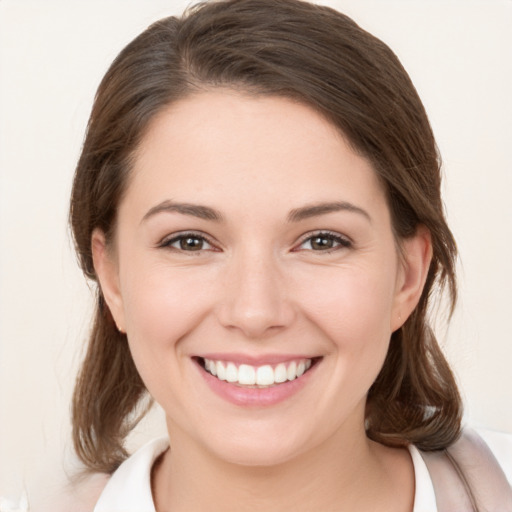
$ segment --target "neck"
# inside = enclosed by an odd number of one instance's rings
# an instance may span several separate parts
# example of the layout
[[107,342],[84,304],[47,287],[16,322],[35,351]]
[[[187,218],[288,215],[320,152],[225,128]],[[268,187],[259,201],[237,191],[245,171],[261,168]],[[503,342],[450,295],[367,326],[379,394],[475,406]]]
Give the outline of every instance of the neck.
[[213,512],[265,510],[269,512],[325,510],[394,511],[411,511],[413,501],[414,476],[409,455],[406,451],[386,448],[367,439],[364,431],[349,436],[337,435],[320,446],[293,459],[273,466],[249,466],[229,463],[206,451],[182,433],[173,431],[173,447],[165,455],[154,473],[154,497],[157,511],[190,512],[209,510]]

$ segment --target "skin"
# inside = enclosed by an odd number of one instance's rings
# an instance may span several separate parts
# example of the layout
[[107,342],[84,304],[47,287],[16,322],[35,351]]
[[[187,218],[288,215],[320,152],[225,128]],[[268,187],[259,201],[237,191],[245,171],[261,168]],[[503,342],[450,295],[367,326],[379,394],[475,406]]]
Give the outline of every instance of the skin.
[[[364,428],[366,394],[382,366],[392,333],[403,323],[419,301],[431,256],[430,234],[421,227],[413,238],[400,241],[400,254],[394,238],[385,194],[369,162],[352,150],[337,130],[310,107],[282,98],[249,96],[226,89],[195,94],[168,107],[154,119],[138,150],[129,187],[120,205],[114,244],[107,246],[102,232],[95,231],[92,242],[94,261],[103,292],[119,328],[126,332],[134,361],[150,393],[165,410],[172,450],[166,452],[152,473],[157,511],[242,510],[308,510],[411,511],[413,506],[414,472],[408,451],[386,448],[367,439]],[[212,352],[262,357],[299,354],[320,358],[302,389],[285,400],[267,407],[249,407],[232,404],[211,391],[193,357]],[[200,218],[189,209],[170,207],[170,202],[212,208],[221,219]],[[200,250],[193,251],[176,236],[191,231]],[[343,207],[328,212],[303,208],[343,202]],[[314,235],[321,234],[324,249],[314,242]]]

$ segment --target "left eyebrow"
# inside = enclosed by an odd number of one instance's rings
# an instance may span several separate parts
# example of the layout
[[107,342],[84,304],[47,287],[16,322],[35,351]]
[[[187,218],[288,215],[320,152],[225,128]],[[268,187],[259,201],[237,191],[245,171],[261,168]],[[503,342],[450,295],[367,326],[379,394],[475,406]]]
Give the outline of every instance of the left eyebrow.
[[170,200],[166,200],[151,208],[144,216],[141,222],[145,221],[149,218],[162,212],[175,213],[197,217],[206,220],[218,222],[222,222],[223,220],[221,213],[214,209],[207,206],[198,205],[189,203],[177,203]]
[[298,222],[313,217],[324,215],[330,213],[342,211],[346,211],[358,214],[364,216],[371,224],[372,222],[371,217],[367,211],[351,203],[342,201],[343,202],[330,202],[313,204],[291,210],[289,213],[287,218],[288,222]]

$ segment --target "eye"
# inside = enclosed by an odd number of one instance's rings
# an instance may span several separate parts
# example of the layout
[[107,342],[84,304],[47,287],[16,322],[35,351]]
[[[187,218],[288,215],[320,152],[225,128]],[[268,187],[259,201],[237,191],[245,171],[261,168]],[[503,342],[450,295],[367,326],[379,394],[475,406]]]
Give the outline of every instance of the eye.
[[170,238],[163,241],[159,246],[175,249],[180,251],[195,252],[206,250],[213,250],[214,248],[203,235],[192,233],[182,233],[173,236]]
[[311,236],[309,236],[302,241],[298,247],[298,250],[310,250],[320,252],[328,252],[343,248],[348,248],[352,246],[352,242],[347,238],[337,233],[325,232],[318,232]]

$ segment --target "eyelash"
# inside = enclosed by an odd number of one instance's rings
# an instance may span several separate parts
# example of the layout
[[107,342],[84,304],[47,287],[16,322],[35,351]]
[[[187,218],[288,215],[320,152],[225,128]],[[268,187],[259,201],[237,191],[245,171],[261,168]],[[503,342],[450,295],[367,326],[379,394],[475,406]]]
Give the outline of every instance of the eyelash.
[[307,242],[311,242],[315,239],[325,239],[333,242],[339,245],[325,249],[320,249],[316,250],[312,248],[306,249],[304,250],[321,253],[330,253],[342,249],[348,249],[352,247],[353,243],[346,237],[335,232],[327,231],[319,231],[312,234],[309,234],[305,237],[302,240],[296,247],[298,247],[293,251],[299,251],[303,245]]
[[[199,233],[193,232],[181,232],[183,233],[174,234],[171,238],[165,239],[161,242],[158,246],[162,248],[167,248],[178,251],[183,252],[200,252],[206,250],[216,250],[215,245],[204,235]],[[184,241],[188,239],[197,240],[210,246],[209,248],[202,247],[198,249],[187,250],[180,247],[173,247],[173,244],[179,243]]]
[[[291,252],[297,252],[301,250],[306,250],[321,253],[330,253],[342,249],[348,249],[353,246],[352,242],[346,237],[335,232],[327,231],[318,231],[303,238],[299,244]],[[192,232],[183,232],[173,235],[171,238],[165,239],[159,244],[159,247],[166,248],[182,252],[198,252],[206,250],[218,250],[216,246],[203,234]],[[338,245],[333,247],[329,247],[325,249],[313,249],[312,247],[307,249],[300,249],[307,242],[312,243],[315,238],[330,241]],[[204,248],[203,246],[197,249],[188,250],[181,247],[173,247],[174,244],[181,243],[187,239],[199,241],[202,245],[207,244],[211,247]]]

